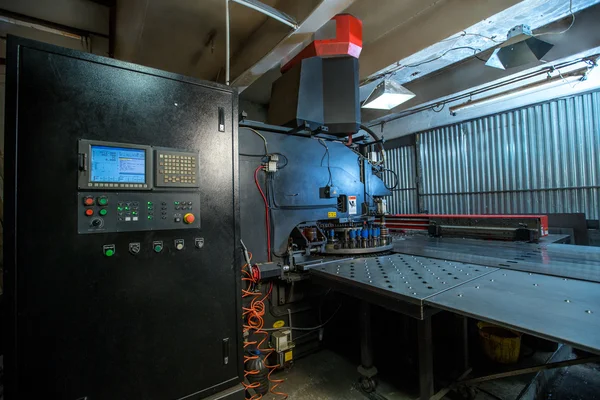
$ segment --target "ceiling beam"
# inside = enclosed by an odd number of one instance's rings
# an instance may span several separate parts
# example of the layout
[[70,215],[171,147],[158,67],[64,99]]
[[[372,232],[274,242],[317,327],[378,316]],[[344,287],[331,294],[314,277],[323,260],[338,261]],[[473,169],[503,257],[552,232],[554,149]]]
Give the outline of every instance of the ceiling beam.
[[364,79],[397,62],[459,32],[520,2],[522,0],[439,0],[409,19],[404,21],[399,25],[378,39],[365,45],[361,54],[360,79]]
[[242,91],[264,74],[279,64],[292,53],[304,47],[316,31],[334,16],[344,11],[355,0],[308,0],[299,2],[294,0],[287,0],[278,2],[277,9],[294,17],[299,23],[298,29],[294,31],[278,22],[273,20],[267,20],[248,40],[241,50],[232,58],[231,65],[232,86],[238,87]]

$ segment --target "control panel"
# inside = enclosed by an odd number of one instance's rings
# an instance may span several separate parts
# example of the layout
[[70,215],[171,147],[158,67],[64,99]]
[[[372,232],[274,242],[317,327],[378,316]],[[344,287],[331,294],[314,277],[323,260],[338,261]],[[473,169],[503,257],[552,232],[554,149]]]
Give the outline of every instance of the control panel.
[[78,194],[78,234],[92,233],[140,231],[200,228],[200,194],[193,192],[166,193],[156,192],[147,192],[137,193],[127,192],[123,193],[119,192],[83,192]]
[[78,145],[78,188],[83,191],[78,193],[78,234],[112,232],[119,232],[200,228],[200,195],[195,188],[199,188],[199,153],[195,151],[122,143],[80,139]]

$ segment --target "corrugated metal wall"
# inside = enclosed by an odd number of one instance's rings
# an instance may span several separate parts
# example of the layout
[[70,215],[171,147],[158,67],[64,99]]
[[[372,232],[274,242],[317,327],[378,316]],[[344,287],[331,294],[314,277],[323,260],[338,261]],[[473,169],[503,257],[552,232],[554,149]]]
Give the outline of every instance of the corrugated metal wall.
[[[388,212],[395,214],[412,214],[418,212],[418,208],[416,178],[416,155],[414,146],[405,146],[386,151],[386,167],[396,173],[398,177],[398,185],[394,191],[392,196],[387,198],[388,202]],[[396,177],[391,173],[386,171],[383,176],[384,181],[388,187],[393,187],[396,183]]]
[[[431,213],[550,213],[585,212],[588,219],[600,219],[600,92],[594,92],[529,107],[437,129],[417,135],[418,164],[422,174],[419,194],[423,211]],[[391,164],[404,165],[406,161],[396,160]],[[414,177],[414,167],[406,167]],[[402,171],[401,176],[407,175]]]

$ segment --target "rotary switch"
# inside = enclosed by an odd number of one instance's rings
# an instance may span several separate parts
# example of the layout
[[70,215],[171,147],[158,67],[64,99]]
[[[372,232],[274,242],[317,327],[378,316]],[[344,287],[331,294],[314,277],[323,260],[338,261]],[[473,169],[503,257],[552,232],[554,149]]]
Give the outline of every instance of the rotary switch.
[[104,225],[104,220],[101,218],[93,218],[90,223],[90,227],[91,226],[95,228],[102,228]]

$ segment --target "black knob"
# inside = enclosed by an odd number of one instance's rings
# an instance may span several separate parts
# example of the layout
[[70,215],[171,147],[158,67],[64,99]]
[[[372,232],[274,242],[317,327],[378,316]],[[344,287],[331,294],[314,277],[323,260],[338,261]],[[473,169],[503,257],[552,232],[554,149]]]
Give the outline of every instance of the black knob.
[[91,221],[91,225],[95,227],[101,227],[103,225],[103,221],[99,218],[96,218]]

